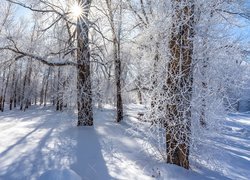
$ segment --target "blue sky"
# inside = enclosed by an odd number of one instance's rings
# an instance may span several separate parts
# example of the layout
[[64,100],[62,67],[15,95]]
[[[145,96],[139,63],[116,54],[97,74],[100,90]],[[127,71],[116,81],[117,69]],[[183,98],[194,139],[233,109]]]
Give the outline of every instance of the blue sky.
[[[236,37],[238,39],[242,40],[243,43],[250,43],[250,19],[248,20],[241,18],[239,18],[240,24],[242,24],[241,26],[237,27],[235,26],[232,30],[232,35]],[[17,6],[17,14],[16,14],[18,18],[29,18],[30,14],[31,16],[32,11],[29,10],[20,6]],[[246,0],[245,3],[246,10],[248,8],[250,13],[250,0]]]
[[242,40],[242,42],[246,43],[250,43],[250,18],[249,20],[243,19],[239,19],[241,25],[237,27],[236,25],[232,31],[233,32],[232,34],[237,38],[241,40]]
[[32,11],[27,9],[20,6],[16,6],[17,8],[17,12],[16,13],[17,17],[22,17],[27,18],[31,15]]

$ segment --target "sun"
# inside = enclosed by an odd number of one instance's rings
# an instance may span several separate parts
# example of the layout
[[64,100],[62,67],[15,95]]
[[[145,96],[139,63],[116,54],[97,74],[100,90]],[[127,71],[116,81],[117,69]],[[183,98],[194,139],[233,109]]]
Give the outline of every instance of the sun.
[[84,12],[83,8],[84,9],[83,5],[76,1],[74,1],[70,7],[70,15],[72,19],[76,20],[82,17],[84,13]]

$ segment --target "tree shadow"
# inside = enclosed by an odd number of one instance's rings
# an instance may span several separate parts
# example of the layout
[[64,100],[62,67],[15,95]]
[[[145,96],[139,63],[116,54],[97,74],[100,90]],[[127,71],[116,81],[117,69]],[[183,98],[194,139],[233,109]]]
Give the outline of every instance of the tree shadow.
[[110,175],[109,175],[105,160],[104,159],[101,150],[102,148],[99,141],[98,136],[94,127],[78,127],[74,129],[74,133],[78,143],[77,144],[74,150],[74,152],[77,158],[76,162],[75,162],[71,165],[71,169],[75,171],[78,174],[85,180],[107,180],[111,179]]
[[4,125],[15,123],[15,126],[8,126],[9,129],[13,128],[13,134],[9,135],[15,137],[13,141],[8,141],[8,136],[4,147],[7,147],[1,152],[0,150],[0,179],[36,179],[45,172],[54,169],[71,168],[84,179],[104,179],[102,178],[110,179],[106,165],[101,152],[101,147],[96,134],[95,129],[86,127],[79,128],[77,127],[73,127],[72,121],[75,117],[68,114],[48,110],[41,112],[35,109],[34,111],[20,112],[11,113],[9,112],[2,114]]
[[219,134],[221,135],[210,133],[204,141],[198,144],[199,149],[196,156],[192,159],[195,161],[195,164],[201,167],[198,171],[203,174],[208,175],[208,174],[213,175],[218,179],[237,179],[248,180],[250,177],[249,166],[250,168],[250,152],[249,145],[250,141],[249,136],[250,126],[241,122],[242,118],[245,121],[250,119],[249,115],[242,114],[238,115],[231,114],[230,116],[235,118],[233,119],[229,119],[224,123],[225,130]]

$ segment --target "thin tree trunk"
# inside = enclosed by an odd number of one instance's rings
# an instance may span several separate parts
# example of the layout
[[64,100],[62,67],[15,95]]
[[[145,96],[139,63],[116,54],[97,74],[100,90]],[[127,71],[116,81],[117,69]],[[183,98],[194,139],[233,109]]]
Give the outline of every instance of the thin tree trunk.
[[9,84],[10,74],[11,66],[9,66],[9,69],[6,83],[3,96],[2,103],[2,111],[4,111],[5,102],[6,98],[7,89]]
[[202,89],[201,94],[202,98],[201,111],[200,119],[200,123],[202,127],[206,127],[206,107],[207,107],[206,103],[206,99],[207,87],[208,87],[206,79],[206,70],[207,72],[209,58],[206,58],[205,54],[204,56],[205,56],[203,60],[202,61],[201,74],[202,78],[201,76],[202,81],[201,84],[202,82],[202,87],[201,87]]
[[0,99],[0,111],[4,112],[3,111],[3,97],[4,91],[5,77],[6,72],[4,71],[6,71],[4,68],[3,75],[2,86],[1,90]]
[[45,77],[44,75],[42,82],[42,88],[40,92],[40,105],[42,105],[44,101],[44,87]]
[[[154,93],[152,97],[151,98],[151,109],[154,109],[156,105],[157,97],[156,99],[157,94],[154,91],[154,90],[156,87],[158,83],[157,80],[158,78],[157,65],[159,62],[160,55],[159,54],[159,44],[157,41],[156,45],[155,50],[154,54],[155,53],[153,61],[153,69],[152,82],[151,91],[153,91]],[[152,114],[153,117],[154,113],[154,111]],[[153,39],[153,37],[150,38]]]
[[15,86],[16,82],[15,84],[16,78],[16,63],[14,63],[13,73],[11,87],[10,100],[9,109],[12,110],[13,108],[13,104],[14,106],[13,102],[15,97],[14,98],[15,94]]
[[116,94],[116,107],[117,111],[116,122],[120,122],[123,118],[123,104],[122,100],[121,81],[121,50],[120,43],[121,29],[122,11],[121,2],[120,0],[119,9],[119,23],[117,26],[117,31],[115,27],[114,17],[114,13],[112,7],[111,0],[106,0],[106,4],[107,4],[110,21],[111,29],[112,33],[113,53],[113,57],[115,65],[115,74]]
[[139,102],[139,104],[143,104],[142,94],[141,90],[142,88],[141,83],[141,79],[139,75],[137,82],[138,82],[137,85],[137,91]]
[[25,91],[27,90],[26,87],[27,80],[28,68],[28,64],[26,70],[24,77],[23,84],[21,92],[21,99],[20,110],[24,110],[25,112],[25,107],[26,95]]
[[27,86],[25,100],[25,106],[24,110],[28,109],[28,108],[31,104],[31,94],[32,96],[31,92],[32,93],[31,87],[31,83],[32,67],[32,61],[29,65],[27,77]]
[[14,95],[14,108],[16,108],[17,104],[17,89],[18,83],[18,79],[16,79],[15,82]]
[[61,70],[59,66],[58,71],[58,72],[57,76],[58,74],[57,81],[57,93],[56,106],[56,110],[58,111],[62,111],[63,101],[62,101],[63,99],[62,94],[61,90],[62,91],[60,87],[61,85],[60,86],[61,76]]
[[51,71],[51,67],[49,67],[48,72],[48,73],[45,80],[46,82],[44,90],[44,106],[48,105],[47,104],[47,100],[48,90],[49,79]]
[[[201,81],[202,79],[201,86],[201,92],[202,100],[201,109],[200,120],[200,124],[202,127],[206,127],[207,124],[206,119],[206,115],[207,101],[206,96],[208,88],[208,84],[206,79],[207,75],[207,73],[209,65],[209,57],[207,51],[208,53],[208,37],[205,37],[203,40],[203,57],[201,63],[202,63],[201,68]],[[213,10],[212,12],[211,10],[210,15],[208,20],[208,24],[210,24],[210,22],[214,14]],[[208,35],[209,31],[209,27],[207,27],[204,33],[204,34]]]

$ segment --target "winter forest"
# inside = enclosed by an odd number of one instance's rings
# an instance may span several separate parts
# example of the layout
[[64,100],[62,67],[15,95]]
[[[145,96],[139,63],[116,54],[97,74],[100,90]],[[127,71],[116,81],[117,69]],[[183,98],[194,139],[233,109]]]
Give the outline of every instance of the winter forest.
[[114,179],[135,180],[148,180],[153,179],[166,180],[225,179],[250,180],[250,0],[0,0],[0,180],[18,179],[23,180],[110,180]]

